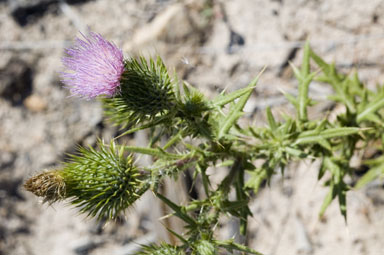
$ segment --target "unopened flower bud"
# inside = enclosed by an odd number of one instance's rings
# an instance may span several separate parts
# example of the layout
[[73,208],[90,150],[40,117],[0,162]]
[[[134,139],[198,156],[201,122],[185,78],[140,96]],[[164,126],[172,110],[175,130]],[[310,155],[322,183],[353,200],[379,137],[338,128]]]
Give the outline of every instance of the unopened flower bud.
[[103,100],[107,116],[117,124],[121,125],[134,124],[139,121],[152,119],[159,114],[163,114],[174,109],[175,105],[175,97],[173,89],[173,84],[165,66],[159,56],[156,61],[152,59],[148,61],[142,57],[138,59],[133,59],[126,60],[124,73],[122,74],[120,92],[112,98],[107,98]]
[[142,246],[142,251],[141,251],[135,255],[185,255],[185,252],[184,252],[180,249],[176,247],[166,243],[163,243],[159,245]]
[[216,249],[214,245],[215,244],[213,244],[207,240],[201,240],[197,242],[195,246],[194,253],[192,254],[197,255],[214,255],[218,253],[216,253]]
[[77,206],[81,212],[85,213],[92,217],[114,219],[125,209],[131,205],[148,189],[148,185],[144,184],[138,169],[134,166],[132,156],[123,157],[123,150],[118,150],[113,142],[110,146],[106,146],[100,141],[98,151],[92,148],[80,148],[78,155],[72,155],[69,163],[66,163],[63,169],[40,174],[28,180],[25,185],[26,189],[41,197],[46,201],[50,203],[65,199],[69,199],[71,203]]

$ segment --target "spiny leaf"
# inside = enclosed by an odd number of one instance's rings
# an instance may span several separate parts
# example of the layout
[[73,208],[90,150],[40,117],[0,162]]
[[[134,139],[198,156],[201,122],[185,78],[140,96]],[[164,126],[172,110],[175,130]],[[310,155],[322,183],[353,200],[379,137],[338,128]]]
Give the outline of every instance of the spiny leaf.
[[323,216],[326,210],[336,196],[336,192],[334,191],[334,187],[333,185],[329,187],[329,189],[328,193],[324,199],[324,200],[321,207],[319,214],[320,217],[324,217]]
[[346,193],[348,189],[348,188],[344,182],[342,180],[339,184],[338,182],[337,189],[339,204],[339,206],[341,214],[344,216],[345,221],[347,221],[347,206]]
[[284,150],[289,154],[295,157],[302,158],[304,158],[308,156],[308,154],[301,150],[296,149],[291,147],[285,147],[285,149]]
[[283,92],[283,94],[287,99],[294,107],[298,108],[298,102],[296,97],[291,94]]
[[210,190],[211,184],[208,175],[206,173],[206,167],[202,166],[199,164],[196,165],[196,170],[201,174],[202,178],[203,185],[205,193],[207,197],[210,197]]
[[[253,90],[249,91],[239,98],[238,102],[232,106],[230,111],[227,116],[224,120],[218,134],[218,138],[220,138],[227,134],[232,126],[235,124],[238,119],[242,114],[241,111],[242,113],[243,108],[248,100]],[[261,73],[247,86],[254,88],[257,83],[261,74]]]
[[174,203],[165,197],[158,193],[156,193],[156,196],[159,198],[172,209],[175,211],[175,215],[187,223],[191,226],[197,227],[197,224],[194,219],[190,217],[187,213],[182,210],[182,207],[179,206]]
[[113,138],[115,139],[117,139],[119,138],[136,132],[142,130],[154,127],[161,124],[165,123],[170,120],[171,117],[168,115],[164,115],[166,116],[157,116],[153,119],[148,122],[137,127],[132,128],[126,131],[122,134],[117,137]]
[[302,64],[301,73],[304,78],[310,74],[310,46],[309,41],[306,41],[305,45],[304,46],[304,51]]
[[255,87],[245,87],[247,88],[240,89],[228,94],[221,94],[219,95],[214,99],[209,103],[214,107],[221,107],[227,104],[232,102],[238,98],[252,91]]
[[384,164],[381,164],[377,166],[372,168],[362,176],[356,184],[355,187],[356,189],[360,189],[361,188],[370,182],[377,178],[382,174],[384,174]]
[[339,127],[337,128],[332,128],[326,129],[320,132],[312,130],[303,132],[299,135],[297,140],[295,141],[294,145],[302,144],[315,143],[320,143],[324,141],[324,139],[328,139],[346,136],[356,134],[362,131],[364,129],[352,127]]
[[267,119],[270,127],[272,131],[275,131],[277,129],[277,125],[273,115],[271,111],[270,107],[267,107],[266,109]]
[[218,246],[226,249],[230,251],[231,252],[234,250],[245,252],[251,254],[259,255],[263,255],[263,254],[255,250],[243,245],[237,243],[232,239],[225,241],[220,241],[216,240],[215,242]]
[[267,171],[266,171],[262,169],[258,169],[255,171],[247,171],[250,176],[250,177],[247,182],[246,181],[245,187],[253,189],[254,193],[257,194],[261,184],[267,177]]
[[163,150],[165,150],[174,144],[182,139],[182,136],[183,130],[179,130],[177,134],[173,135],[168,141],[166,144],[165,146],[164,144]]
[[139,153],[148,155],[155,156],[161,158],[176,159],[180,159],[186,156],[184,155],[174,154],[166,152],[160,148],[147,148],[143,147],[127,146],[123,146],[123,148],[127,151]]
[[228,133],[230,129],[235,123],[243,114],[243,113],[239,112],[243,109],[238,109],[241,107],[237,107],[236,108],[237,104],[230,113],[229,113],[227,118],[226,118],[221,126],[221,128],[219,131],[218,137],[219,139]]
[[378,98],[378,99],[368,104],[362,112],[358,114],[357,119],[358,122],[360,122],[367,118],[367,117],[371,115],[379,109],[383,107],[384,107],[384,98]]
[[167,227],[166,228],[167,230],[175,236],[181,241],[185,244],[189,244],[187,243],[189,242],[180,235],[171,229]]

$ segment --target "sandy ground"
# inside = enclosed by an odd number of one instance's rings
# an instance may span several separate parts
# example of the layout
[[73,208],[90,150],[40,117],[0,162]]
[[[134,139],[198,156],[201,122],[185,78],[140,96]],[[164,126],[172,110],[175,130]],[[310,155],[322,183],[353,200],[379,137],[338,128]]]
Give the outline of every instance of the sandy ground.
[[[175,69],[178,74],[210,96],[225,88],[230,91],[245,86],[266,64],[267,68],[247,107],[248,117],[262,125],[265,118],[262,110],[271,105],[275,113],[292,112],[280,91],[295,92],[296,84],[287,65],[288,61],[300,65],[301,47],[305,39],[309,39],[314,49],[327,60],[336,62],[339,68],[349,73],[356,67],[364,83],[371,87],[384,81],[384,1],[335,0],[331,1],[305,0],[192,0],[188,1],[154,0],[131,1],[127,0],[64,1],[42,0],[1,0],[0,5],[0,255],[117,255],[132,254],[137,248],[137,243],[147,243],[168,238],[148,206],[153,204],[151,194],[146,194],[122,221],[106,224],[87,219],[65,204],[42,205],[37,198],[22,189],[23,180],[42,169],[52,168],[65,158],[65,153],[73,151],[76,144],[94,144],[97,137],[103,136],[107,139],[116,135],[118,131],[105,123],[99,102],[72,99],[60,83],[58,73],[62,68],[60,61],[64,49],[79,32],[89,28],[122,47],[127,56],[141,53],[145,55],[161,55],[168,66]],[[327,211],[324,219],[320,220],[317,215],[327,190],[316,180],[318,163],[300,162],[291,165],[285,177],[277,176],[270,187],[262,190],[253,201],[251,206],[254,217],[250,219],[249,233],[246,241],[252,247],[266,254],[325,254],[384,255],[384,191],[382,181],[375,182],[361,190],[350,192],[348,198],[348,224],[344,222],[335,202]],[[325,99],[332,91],[320,84],[313,84],[310,93],[317,100]],[[226,239],[234,233],[230,224],[217,235]],[[321,108],[314,108],[311,113],[313,117],[321,113]],[[136,137],[136,143],[140,143],[140,137]]]

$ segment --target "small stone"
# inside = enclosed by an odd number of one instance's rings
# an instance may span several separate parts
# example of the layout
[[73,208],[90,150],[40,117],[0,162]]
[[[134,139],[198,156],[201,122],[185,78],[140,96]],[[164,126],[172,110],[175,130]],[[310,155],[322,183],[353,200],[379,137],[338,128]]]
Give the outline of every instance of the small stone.
[[46,109],[47,107],[47,102],[41,97],[37,95],[33,94],[32,94],[25,99],[24,102],[25,107],[31,111],[34,112],[40,112]]

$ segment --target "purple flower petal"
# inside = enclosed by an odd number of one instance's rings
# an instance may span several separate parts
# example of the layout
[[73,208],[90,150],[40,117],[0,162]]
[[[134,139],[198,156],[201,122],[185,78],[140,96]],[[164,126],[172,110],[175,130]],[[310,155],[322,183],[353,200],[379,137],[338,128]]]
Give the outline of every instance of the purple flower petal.
[[101,95],[112,96],[117,92],[120,85],[120,79],[124,70],[124,62],[122,50],[117,47],[112,43],[107,41],[100,35],[96,33],[90,32],[89,36],[82,35],[84,40],[77,38],[74,45],[70,48],[66,49],[67,56],[62,58],[62,62],[67,70],[61,74],[62,81],[69,90],[73,96],[77,96],[82,98],[91,99]]

